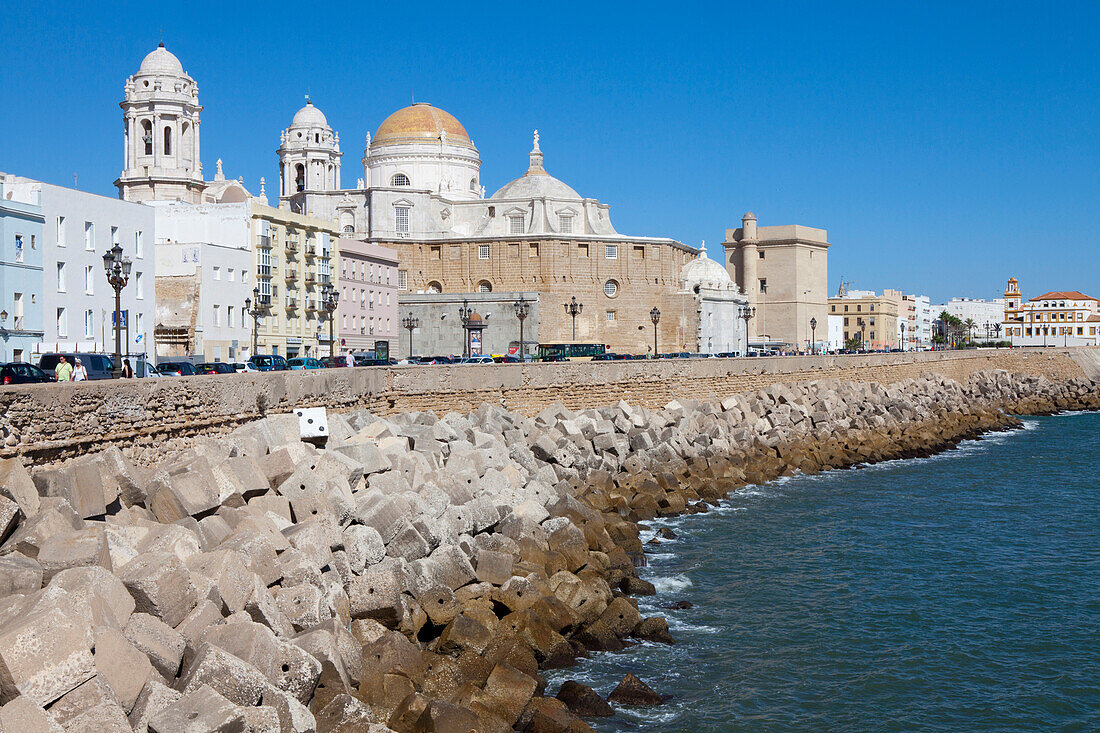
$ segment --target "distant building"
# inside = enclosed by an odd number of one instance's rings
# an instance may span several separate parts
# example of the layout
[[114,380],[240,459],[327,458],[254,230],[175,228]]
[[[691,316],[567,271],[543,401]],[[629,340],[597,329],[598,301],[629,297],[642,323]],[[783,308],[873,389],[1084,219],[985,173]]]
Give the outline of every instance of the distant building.
[[339,257],[339,279],[340,305],[337,313],[339,339],[337,353],[349,351],[357,352],[374,351],[377,341],[387,341],[390,354],[397,354],[399,331],[397,274],[398,268],[397,251],[373,244],[341,237],[336,240]]
[[756,216],[749,211],[742,219],[742,228],[727,230],[724,244],[727,269],[746,296],[750,305],[756,308],[756,315],[749,325],[749,345],[775,347],[783,345],[804,348],[810,345],[811,335],[810,320],[815,317],[819,324],[825,322],[827,313],[827,260],[829,244],[826,231],[798,225],[758,227]]
[[44,336],[42,312],[43,264],[43,215],[40,192],[23,187],[18,192],[5,188],[5,177],[0,173],[0,362],[14,361],[18,362],[29,361],[35,346]]
[[[523,325],[526,353],[535,354],[540,337],[538,329],[539,325],[540,294],[534,291],[520,292],[501,291],[488,293],[405,293],[401,295],[399,315],[402,322],[400,341],[395,349],[391,343],[391,353],[401,358],[410,355],[410,336],[412,354],[419,356],[448,355],[462,355],[465,350],[466,329],[459,318],[459,309],[465,301],[472,310],[471,325],[476,325],[476,336],[471,336],[471,349],[476,355],[508,354],[511,347],[519,348],[520,324],[515,311],[515,302],[521,297],[528,303],[528,313]],[[411,317],[417,325],[410,333],[403,324]]]
[[1005,292],[1003,322],[1002,328],[1006,338],[1015,346],[1095,346],[1100,344],[1100,300],[1079,291],[1059,291],[1049,292],[1024,301],[1017,279],[1013,277],[1009,279]]
[[1005,305],[1004,299],[987,300],[968,298],[953,298],[944,305],[932,305],[932,317],[937,320],[944,311],[962,321],[973,320],[975,325],[972,334],[975,340],[995,339],[997,335],[997,328],[1001,323],[1004,315]]
[[899,330],[903,316],[907,321],[907,326],[900,335],[904,336],[904,349],[909,350],[919,350],[931,346],[932,342],[932,324],[934,315],[930,301],[928,296],[906,294],[902,296],[904,308],[904,313],[899,313]]
[[[688,345],[688,350],[695,353],[745,353],[748,345],[746,321],[740,317],[741,308],[748,305],[747,299],[721,264],[709,258],[704,248],[700,249],[698,257],[684,265],[681,273],[682,291],[690,306],[681,315],[687,322],[688,337],[694,329],[694,338]],[[661,349],[659,337],[657,349]]]
[[896,298],[877,295],[871,291],[849,291],[842,297],[830,298],[828,305],[829,315],[842,317],[842,338],[845,343],[851,340],[858,341],[863,349],[874,350],[899,348],[898,333],[898,304]]

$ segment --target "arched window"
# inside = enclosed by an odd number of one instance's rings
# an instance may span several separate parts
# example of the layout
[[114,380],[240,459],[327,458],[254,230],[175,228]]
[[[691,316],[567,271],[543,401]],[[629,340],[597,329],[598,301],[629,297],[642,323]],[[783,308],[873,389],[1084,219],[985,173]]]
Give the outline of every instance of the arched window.
[[475,193],[478,189],[478,180],[476,177],[471,180],[470,185],[470,190]]
[[315,133],[315,143],[319,143],[320,141],[320,137],[319,133]]
[[427,293],[437,294],[442,292],[441,284],[435,281],[433,281],[428,284],[427,289]]
[[354,226],[350,224],[344,225],[342,232],[346,234],[350,234],[354,233]]
[[488,281],[484,281],[479,282],[477,287],[479,292],[483,293],[487,293],[492,292],[492,284]]
[[171,141],[172,134],[172,130],[170,126],[165,126],[164,130],[163,153],[166,155],[171,155],[172,139]]
[[404,187],[411,186],[411,182],[407,175],[403,173],[396,173],[391,180],[391,185],[395,187]]
[[142,137],[144,145],[144,155],[153,155],[153,142],[151,122],[148,120],[142,120]]
[[295,166],[296,173],[296,177],[295,181],[296,189],[299,193],[305,189],[305,174],[304,165],[299,164]]

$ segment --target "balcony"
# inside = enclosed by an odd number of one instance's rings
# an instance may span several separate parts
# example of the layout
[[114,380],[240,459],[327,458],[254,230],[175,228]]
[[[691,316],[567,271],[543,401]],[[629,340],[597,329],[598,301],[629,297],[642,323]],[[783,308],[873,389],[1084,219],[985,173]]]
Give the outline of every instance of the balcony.
[[297,241],[288,239],[285,244],[285,250],[289,253],[295,254],[299,251],[299,246]]
[[307,272],[305,276],[305,281],[311,284],[316,281],[316,277],[315,273],[311,272]]
[[316,300],[311,299],[306,301],[306,310],[311,312],[318,311],[318,304]]
[[266,235],[258,235],[258,247],[265,249],[271,249],[271,237]]
[[293,269],[287,269],[284,274],[284,279],[291,282],[297,279],[297,272]]
[[298,307],[298,298],[290,296],[286,296],[285,301],[285,306],[287,310],[296,310]]

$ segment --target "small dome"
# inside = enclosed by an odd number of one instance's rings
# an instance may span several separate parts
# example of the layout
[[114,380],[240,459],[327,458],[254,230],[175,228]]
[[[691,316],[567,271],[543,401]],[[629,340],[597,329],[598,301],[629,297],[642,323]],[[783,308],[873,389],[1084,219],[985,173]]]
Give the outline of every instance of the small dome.
[[309,101],[295,114],[291,124],[292,127],[317,127],[328,128],[327,119],[323,113],[311,103],[313,102]]
[[160,43],[157,48],[148,54],[141,63],[138,73],[148,75],[167,74],[184,76],[185,72],[179,59],[165,48],[164,44]]
[[728,272],[721,264],[707,256],[705,249],[701,249],[698,257],[684,265],[681,271],[681,279],[687,288],[697,285],[702,285],[709,288],[727,289],[733,282]]
[[462,124],[451,114],[424,102],[420,102],[394,112],[382,122],[372,140],[371,146],[432,141],[438,141],[442,133],[446,133],[448,142],[452,144],[473,147],[472,141]]
[[491,199],[514,199],[545,198],[579,200],[583,197],[577,192],[564,182],[546,173],[533,173],[529,172],[505,185],[492,195]]

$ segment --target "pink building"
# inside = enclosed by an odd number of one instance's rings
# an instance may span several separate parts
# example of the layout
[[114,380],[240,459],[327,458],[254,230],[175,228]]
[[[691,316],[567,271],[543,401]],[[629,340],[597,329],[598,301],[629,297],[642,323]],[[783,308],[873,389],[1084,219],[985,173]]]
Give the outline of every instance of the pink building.
[[387,341],[391,353],[396,353],[400,326],[398,320],[398,255],[395,250],[356,240],[341,237],[337,241],[339,261],[339,283],[340,301],[337,313],[340,343],[340,351],[357,353],[375,350],[376,342]]

